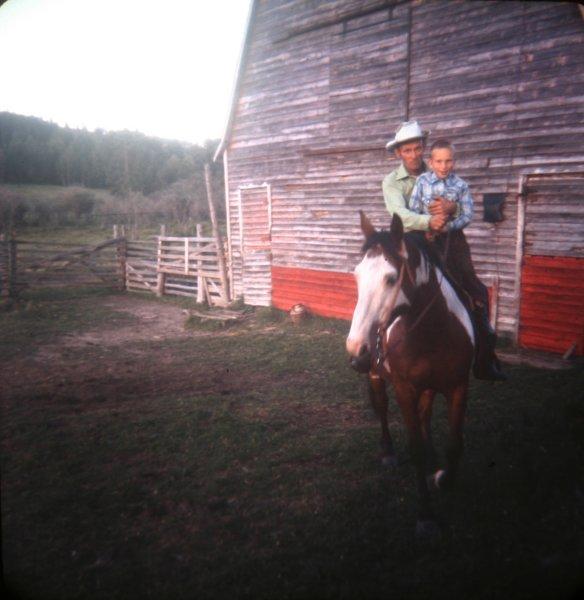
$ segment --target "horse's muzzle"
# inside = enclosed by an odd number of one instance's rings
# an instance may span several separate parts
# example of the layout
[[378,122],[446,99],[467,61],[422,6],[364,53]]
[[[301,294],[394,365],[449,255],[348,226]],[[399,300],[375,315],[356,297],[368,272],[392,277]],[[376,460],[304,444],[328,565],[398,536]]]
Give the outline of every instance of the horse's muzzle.
[[371,355],[369,351],[365,349],[365,351],[360,353],[357,357],[354,356],[350,357],[350,366],[358,372],[363,373],[368,373],[371,369]]

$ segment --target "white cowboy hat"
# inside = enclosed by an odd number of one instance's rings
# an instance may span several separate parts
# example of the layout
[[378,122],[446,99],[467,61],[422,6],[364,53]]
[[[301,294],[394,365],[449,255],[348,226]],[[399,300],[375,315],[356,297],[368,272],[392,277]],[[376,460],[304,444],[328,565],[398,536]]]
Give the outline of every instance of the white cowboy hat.
[[386,150],[391,151],[400,144],[409,141],[419,139],[426,139],[430,132],[431,131],[422,131],[417,121],[410,121],[404,122],[397,131],[393,140],[390,140],[386,145]]

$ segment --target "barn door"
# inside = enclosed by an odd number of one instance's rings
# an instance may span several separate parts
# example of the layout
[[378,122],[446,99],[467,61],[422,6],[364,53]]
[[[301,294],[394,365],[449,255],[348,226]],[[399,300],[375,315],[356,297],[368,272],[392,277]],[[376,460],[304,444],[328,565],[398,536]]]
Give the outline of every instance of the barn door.
[[524,193],[525,210],[524,251],[521,272],[521,290],[518,340],[521,347],[544,350],[563,354],[569,351],[582,355],[584,351],[584,173],[559,175],[529,176]]
[[257,306],[269,306],[271,302],[271,200],[270,187],[267,183],[260,186],[248,186],[240,188],[240,214],[241,236],[242,276],[243,297],[246,304]]

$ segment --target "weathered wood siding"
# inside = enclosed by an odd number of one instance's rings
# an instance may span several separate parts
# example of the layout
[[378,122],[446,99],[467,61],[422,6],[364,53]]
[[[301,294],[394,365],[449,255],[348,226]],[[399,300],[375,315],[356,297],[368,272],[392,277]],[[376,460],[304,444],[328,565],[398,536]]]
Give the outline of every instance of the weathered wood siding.
[[[584,171],[584,23],[576,4],[537,2],[419,2],[263,0],[255,4],[231,125],[224,143],[229,163],[228,196],[235,291],[242,294],[242,262],[235,256],[240,245],[239,187],[270,183],[272,210],[271,245],[275,305],[284,308],[304,299],[280,292],[295,288],[285,282],[288,268],[291,282],[298,280],[298,268],[312,277],[319,272],[351,273],[359,258],[360,237],[357,209],[364,209],[378,226],[389,225],[381,193],[381,179],[398,164],[383,149],[402,120],[416,118],[433,133],[431,138],[448,137],[457,147],[457,173],[469,182],[475,199],[476,216],[467,231],[478,273],[484,279],[499,278],[497,324],[499,331],[516,332],[519,307],[516,285],[518,252],[517,193],[521,174],[539,172]],[[495,225],[482,222],[482,198],[485,193],[505,193],[504,221]]]

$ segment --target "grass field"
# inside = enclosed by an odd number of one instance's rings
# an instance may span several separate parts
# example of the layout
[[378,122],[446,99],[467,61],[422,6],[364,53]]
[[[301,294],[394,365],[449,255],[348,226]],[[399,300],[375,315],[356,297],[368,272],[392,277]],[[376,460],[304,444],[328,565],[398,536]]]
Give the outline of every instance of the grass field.
[[[219,330],[171,328],[161,317],[181,314],[173,303],[126,295],[108,296],[88,290],[74,294],[36,294],[13,311],[0,313],[0,348],[2,412],[2,538],[5,581],[14,594],[29,599],[248,598],[567,598],[575,596],[582,582],[584,512],[583,449],[584,432],[583,371],[548,371],[509,366],[510,382],[494,385],[473,380],[466,429],[466,446],[458,488],[448,495],[434,497],[443,530],[441,539],[426,544],[415,539],[415,488],[402,423],[394,402],[390,402],[390,426],[401,462],[393,472],[382,469],[378,459],[378,424],[367,404],[365,381],[348,368],[343,345],[348,323],[316,319],[296,327],[274,311],[258,311],[240,324]],[[440,400],[433,421],[438,448],[445,432],[445,410]]]

